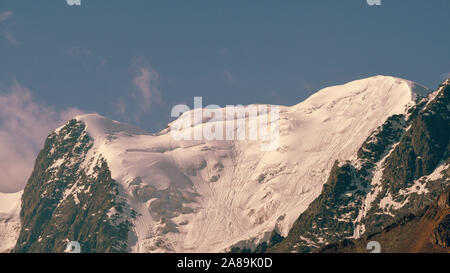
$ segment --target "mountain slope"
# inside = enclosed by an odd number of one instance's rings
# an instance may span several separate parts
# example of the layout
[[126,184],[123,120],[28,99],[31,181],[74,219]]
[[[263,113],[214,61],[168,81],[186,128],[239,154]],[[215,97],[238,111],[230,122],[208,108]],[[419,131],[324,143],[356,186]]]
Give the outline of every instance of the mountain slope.
[[24,190],[20,214],[21,222],[21,228],[14,252],[63,252],[68,241],[81,241],[85,252],[117,252],[126,251],[129,226],[128,219],[118,219],[117,214],[123,211],[124,204],[117,196],[119,184],[112,180],[106,164],[103,160],[85,162],[86,157],[92,146],[92,138],[86,133],[84,124],[75,120],[71,120],[63,127],[55,131],[47,138],[43,149],[38,155],[33,172]]
[[355,240],[346,240],[323,247],[317,252],[328,253],[363,253],[368,252],[367,246],[370,241],[376,241],[380,243],[382,253],[450,253],[450,189],[448,189],[440,195],[438,199],[417,213],[408,215],[397,222],[388,226],[381,231],[373,234],[367,235],[362,238]]
[[309,252],[329,244],[350,238],[358,238],[362,235],[377,232],[408,215],[422,210],[450,185],[450,129],[450,82],[446,80],[437,91],[422,99],[404,115],[393,115],[368,137],[357,153],[357,159],[340,162],[336,162],[325,185],[321,194],[295,222],[287,237],[283,241],[268,250],[275,252]]
[[[326,182],[334,188],[341,177],[354,176],[353,167],[335,162],[356,161],[362,158],[361,148],[379,127],[389,121],[391,128],[384,129],[390,137],[382,146],[387,148],[405,132],[405,118],[420,96],[429,91],[414,83],[393,77],[377,76],[321,90],[303,102],[291,107],[280,107],[280,114],[278,148],[271,151],[261,151],[262,141],[173,140],[170,129],[151,135],[136,127],[109,120],[96,114],[79,116],[50,135],[36,162],[36,166],[24,192],[21,213],[22,226],[15,252],[40,251],[61,251],[68,240],[78,240],[85,251],[182,252],[207,252],[228,251],[234,248],[255,249],[261,242],[287,235],[295,221],[322,192],[322,187]],[[202,130],[204,126],[220,122],[213,119],[202,119],[185,130],[189,132]],[[248,114],[247,125],[259,116]],[[329,179],[330,173],[338,171],[337,180]],[[190,111],[193,116],[201,115],[201,109]],[[370,164],[373,169],[377,162],[374,158]],[[111,242],[106,241],[107,235],[112,237]],[[382,156],[382,152],[374,156],[378,159]],[[179,120],[189,116],[185,113]],[[361,196],[358,202],[364,203]],[[376,153],[376,147],[370,151]]]

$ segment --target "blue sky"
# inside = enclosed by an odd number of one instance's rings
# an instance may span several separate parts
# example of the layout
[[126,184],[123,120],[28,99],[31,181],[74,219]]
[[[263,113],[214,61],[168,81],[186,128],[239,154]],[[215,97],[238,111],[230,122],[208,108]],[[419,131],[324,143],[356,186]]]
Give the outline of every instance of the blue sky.
[[[267,1],[263,0],[229,1],[139,1],[81,0],[82,6],[68,6],[65,0],[37,1],[1,0],[0,12],[10,11],[11,15],[0,24],[3,38],[0,42],[0,84],[7,87],[14,79],[32,91],[34,98],[58,108],[76,107],[88,112],[95,111],[112,118],[136,123],[151,131],[163,128],[170,119],[169,112],[172,106],[180,102],[193,104],[193,96],[202,95],[205,104],[230,104],[271,103],[291,105],[301,101],[320,88],[378,74],[393,75],[416,81],[432,88],[436,87],[450,70],[450,43],[448,15],[450,11],[450,0],[416,1],[382,1],[382,6],[368,6],[365,0],[333,1],[320,0],[300,1]],[[133,80],[139,73],[140,67],[148,67],[158,77],[151,79],[153,88],[159,93],[159,99],[153,96],[150,109],[138,114],[139,88]],[[121,114],[118,104],[127,108]],[[8,40],[5,33],[13,37],[13,41]]]
[[[4,180],[17,181],[25,178],[13,177],[18,172],[8,162],[22,162],[30,168],[45,136],[53,129],[76,113],[96,112],[111,118],[136,124],[151,132],[164,128],[171,119],[170,110],[175,104],[184,103],[192,106],[194,96],[202,96],[204,104],[230,105],[257,103],[294,105],[321,88],[379,74],[390,75],[412,80],[434,89],[450,73],[450,20],[450,0],[382,0],[381,6],[369,6],[365,0],[285,0],[281,1],[253,0],[162,0],[158,1],[138,0],[81,0],[81,6],[68,6],[65,0],[30,1],[20,0],[0,0],[0,143],[3,149],[0,158],[2,169],[11,170],[11,176]],[[30,175],[25,170],[23,177]],[[10,191],[17,188],[5,188]]]

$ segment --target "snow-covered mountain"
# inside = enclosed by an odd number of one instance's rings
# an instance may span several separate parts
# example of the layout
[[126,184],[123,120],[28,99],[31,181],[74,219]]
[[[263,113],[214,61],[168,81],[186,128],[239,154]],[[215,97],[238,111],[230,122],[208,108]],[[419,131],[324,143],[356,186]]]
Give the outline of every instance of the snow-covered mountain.
[[[120,251],[143,252],[216,252],[257,249],[276,235],[288,238],[279,244],[282,251],[304,251],[346,236],[356,237],[377,226],[370,217],[372,201],[382,199],[381,204],[388,208],[401,207],[381,184],[386,156],[393,151],[421,111],[437,100],[448,82],[427,97],[429,90],[415,83],[394,77],[378,76],[320,90],[305,101],[291,107],[280,106],[278,148],[271,151],[260,150],[261,141],[239,140],[216,141],[202,140],[174,140],[169,128],[152,135],[139,128],[108,119],[96,114],[78,116],[50,135],[36,161],[35,169],[24,191],[21,213],[22,226],[14,252],[62,251],[67,241],[80,241],[83,250],[89,252]],[[292,233],[293,228],[304,225],[300,215],[310,215],[317,220],[325,216],[311,211],[311,204],[327,207],[324,191],[335,188],[342,175],[357,176],[349,182],[353,188],[340,192],[354,196],[334,207],[335,222],[345,221],[346,227],[336,227],[336,238],[312,232],[305,234]],[[449,169],[447,163],[439,158],[438,166],[430,166],[417,177],[413,185],[403,184],[395,189],[419,193],[427,192],[420,178],[429,174],[434,180],[442,178],[441,172]],[[209,120],[202,120],[185,129],[191,131],[201,130]],[[381,153],[377,145],[381,138],[384,145]],[[339,206],[352,208],[351,212],[339,210]],[[202,110],[196,109],[190,114],[199,116]],[[444,112],[438,114],[448,116],[448,103]],[[250,115],[249,120],[258,118]]]

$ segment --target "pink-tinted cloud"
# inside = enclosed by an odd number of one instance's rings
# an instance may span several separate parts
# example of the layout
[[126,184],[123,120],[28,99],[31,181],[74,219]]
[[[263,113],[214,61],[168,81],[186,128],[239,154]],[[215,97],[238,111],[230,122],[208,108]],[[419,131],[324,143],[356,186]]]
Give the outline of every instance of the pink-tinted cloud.
[[229,70],[224,70],[224,73],[225,77],[230,84],[236,83],[236,79],[235,78],[231,73]]
[[126,104],[123,99],[124,98],[119,98],[115,104],[114,105],[117,109],[117,111],[120,115],[122,118],[127,119],[126,112],[127,108]]
[[13,45],[19,45],[19,41],[15,38],[15,36],[13,32],[9,30],[5,30],[4,32],[3,30],[3,36],[7,41]]
[[445,74],[444,73],[443,79],[445,80],[450,79],[450,72],[449,72]]
[[137,92],[134,95],[139,105],[142,112],[149,112],[153,104],[161,104],[162,102],[160,93],[159,88],[159,73],[153,69],[144,61],[142,57],[135,57],[132,61],[132,65],[134,72],[133,84],[137,88]]
[[42,149],[45,138],[51,132],[75,116],[83,112],[75,108],[70,108],[63,111],[58,111],[53,108],[37,102],[33,99],[31,91],[15,81],[7,90],[0,90],[0,169],[2,173],[0,177],[0,192],[12,192],[20,190],[24,187],[31,173],[37,153]]
[[[5,40],[14,45],[19,45],[19,41],[16,39],[14,34],[11,30],[7,29],[1,29],[1,34]],[[9,11],[0,12],[0,24],[1,24],[9,19],[13,14],[12,12],[8,10]]]
[[5,21],[12,16],[12,12],[8,10],[8,11],[1,12],[0,15],[0,23],[4,22]]

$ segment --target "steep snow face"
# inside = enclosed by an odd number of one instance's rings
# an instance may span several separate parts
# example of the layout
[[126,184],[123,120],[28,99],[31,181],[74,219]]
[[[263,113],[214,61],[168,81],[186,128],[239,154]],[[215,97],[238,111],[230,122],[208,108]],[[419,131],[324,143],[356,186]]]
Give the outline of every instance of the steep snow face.
[[0,253],[5,252],[9,252],[13,248],[15,244],[20,231],[20,221],[19,214],[20,210],[21,198],[23,191],[15,193],[0,193]]
[[[350,160],[356,158],[356,152],[367,137],[391,115],[402,114],[413,104],[417,95],[425,95],[426,89],[408,81],[391,77],[377,76],[321,90],[303,102],[291,107],[280,107],[278,148],[271,151],[261,151],[260,141],[238,140],[217,141],[199,140],[174,140],[168,128],[157,134],[151,135],[138,128],[112,121],[95,114],[80,116],[76,118],[86,124],[88,133],[94,138],[94,146],[87,158],[104,157],[108,164],[113,178],[123,186],[123,196],[138,213],[129,244],[134,252],[217,252],[229,250],[230,246],[253,247],[267,238],[274,228],[283,235],[287,234],[294,221],[320,193],[335,160]],[[199,130],[212,120],[201,119],[186,130]],[[196,115],[201,114],[201,109],[191,111]],[[248,116],[248,120],[256,117]]]

